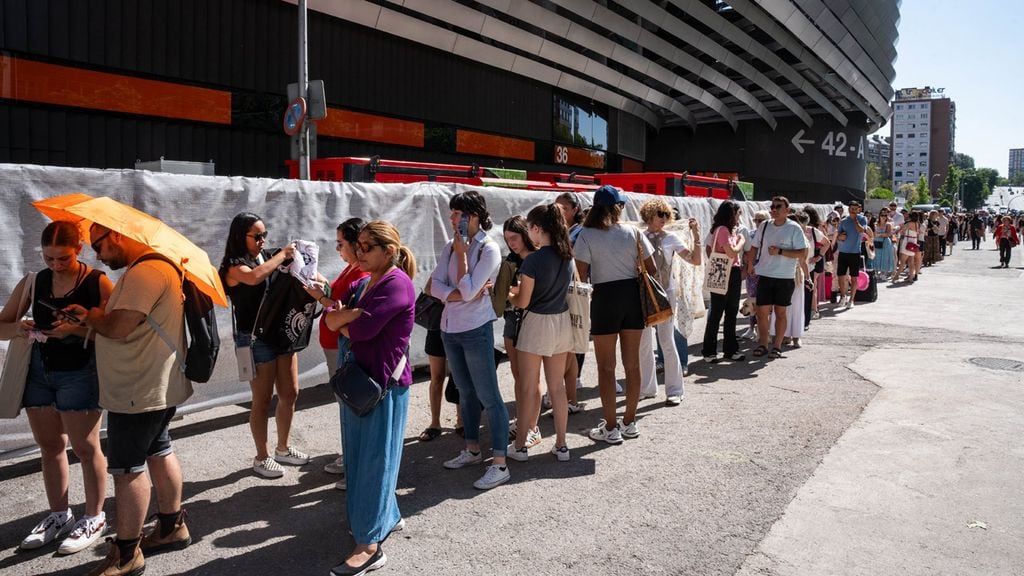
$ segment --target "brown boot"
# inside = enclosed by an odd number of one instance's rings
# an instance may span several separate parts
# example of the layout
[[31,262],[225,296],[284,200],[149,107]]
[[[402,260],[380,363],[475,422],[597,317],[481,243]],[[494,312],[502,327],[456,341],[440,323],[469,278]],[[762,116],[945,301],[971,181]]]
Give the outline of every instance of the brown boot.
[[166,550],[180,550],[189,546],[192,541],[189,531],[185,523],[186,513],[183,508],[175,525],[174,530],[164,537],[161,536],[162,532],[161,522],[157,514],[150,516],[158,518],[154,529],[149,533],[143,536],[141,541],[140,548],[148,553]]
[[141,549],[137,546],[134,554],[130,561],[121,566],[120,550],[112,538],[106,538],[109,545],[109,550],[106,558],[87,574],[90,576],[141,576],[145,571],[145,561]]

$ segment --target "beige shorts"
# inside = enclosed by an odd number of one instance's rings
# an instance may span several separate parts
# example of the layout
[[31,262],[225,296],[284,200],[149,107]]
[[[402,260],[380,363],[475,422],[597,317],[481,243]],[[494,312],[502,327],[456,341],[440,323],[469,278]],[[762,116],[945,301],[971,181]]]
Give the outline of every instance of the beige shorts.
[[549,356],[570,351],[573,346],[569,311],[556,314],[540,314],[528,312],[525,317],[519,335],[516,350],[542,356]]

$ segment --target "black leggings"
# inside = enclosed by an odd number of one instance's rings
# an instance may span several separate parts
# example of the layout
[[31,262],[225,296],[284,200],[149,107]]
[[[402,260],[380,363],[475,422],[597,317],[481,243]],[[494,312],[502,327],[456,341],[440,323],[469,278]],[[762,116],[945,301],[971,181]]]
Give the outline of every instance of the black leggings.
[[999,239],[1000,263],[1008,265],[1010,263],[1012,247],[1010,240],[1006,238]]
[[707,320],[702,349],[702,355],[706,357],[717,355],[717,336],[719,327],[722,323],[724,314],[724,333],[723,352],[727,357],[738,352],[739,346],[736,332],[737,316],[740,304],[741,280],[741,269],[737,266],[732,266],[727,294],[723,295],[712,293],[710,309],[707,315]]

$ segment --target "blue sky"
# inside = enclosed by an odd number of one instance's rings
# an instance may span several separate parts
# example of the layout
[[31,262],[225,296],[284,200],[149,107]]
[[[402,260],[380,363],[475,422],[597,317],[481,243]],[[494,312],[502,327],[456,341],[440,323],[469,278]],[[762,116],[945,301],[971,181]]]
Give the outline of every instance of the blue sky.
[[[946,88],[945,94],[955,102],[957,111],[956,151],[973,156],[978,167],[996,168],[1003,177],[1007,175],[1009,148],[1024,148],[1024,0],[902,0],[894,88],[933,86]],[[881,133],[889,135],[888,123]]]

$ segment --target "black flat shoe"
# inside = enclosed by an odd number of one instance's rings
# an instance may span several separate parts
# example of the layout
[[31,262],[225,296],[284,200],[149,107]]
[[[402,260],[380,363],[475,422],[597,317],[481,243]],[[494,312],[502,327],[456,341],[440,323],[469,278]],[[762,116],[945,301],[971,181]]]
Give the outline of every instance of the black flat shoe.
[[343,562],[331,569],[330,574],[334,576],[360,576],[384,566],[387,560],[387,558],[383,551],[381,546],[378,545],[377,551],[362,565],[357,567],[353,567],[348,565]]

